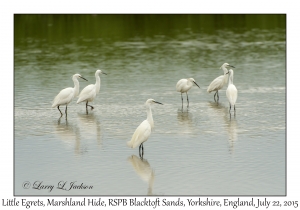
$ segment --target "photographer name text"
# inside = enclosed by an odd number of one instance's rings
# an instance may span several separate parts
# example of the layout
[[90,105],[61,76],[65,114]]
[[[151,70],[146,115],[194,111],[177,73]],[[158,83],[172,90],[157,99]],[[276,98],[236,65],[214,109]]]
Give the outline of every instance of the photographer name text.
[[82,182],[80,183],[76,181],[70,181],[72,182],[64,181],[59,181],[56,185],[50,184],[46,184],[42,181],[35,181],[31,184],[29,181],[25,181],[22,185],[23,189],[46,190],[44,191],[52,192],[53,189],[64,190],[64,191],[79,190],[92,190],[93,188],[93,186],[82,183]]

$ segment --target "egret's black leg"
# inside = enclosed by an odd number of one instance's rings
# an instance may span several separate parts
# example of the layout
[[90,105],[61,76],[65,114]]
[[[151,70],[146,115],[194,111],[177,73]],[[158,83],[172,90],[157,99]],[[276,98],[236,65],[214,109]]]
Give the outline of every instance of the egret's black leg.
[[230,105],[229,114],[231,110],[231,103]]
[[236,113],[235,104],[234,107],[234,116]]
[[217,92],[217,90],[215,94],[214,95],[214,99],[216,103],[215,95],[216,97]]
[[141,145],[140,143],[139,149],[139,153],[140,155]]
[[219,101],[219,98],[218,89],[216,93],[217,93],[217,101]]
[[182,93],[181,93],[182,105],[182,110],[183,108],[183,100]]
[[142,144],[140,144],[139,149],[139,156],[142,158],[141,152]]
[[61,118],[63,115],[60,109],[59,110],[59,106],[57,107],[61,114]]
[[67,104],[66,107],[65,112],[67,118]]
[[144,152],[143,143],[142,145],[142,158],[144,154]]
[[88,106],[91,107],[91,111],[92,110],[95,108],[93,106],[89,105],[88,104],[88,100],[86,103],[86,110]]
[[186,106],[189,107],[189,101],[187,92],[186,91],[188,105]]
[[60,116],[58,120],[58,125],[60,125],[60,123],[62,116]]
[[88,114],[88,110],[87,105],[88,107],[88,100],[86,103],[86,114]]

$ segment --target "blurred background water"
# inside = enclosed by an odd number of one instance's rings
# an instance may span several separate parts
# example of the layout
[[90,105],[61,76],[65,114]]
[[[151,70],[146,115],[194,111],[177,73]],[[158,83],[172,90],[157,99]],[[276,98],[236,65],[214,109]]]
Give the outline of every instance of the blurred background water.
[[[149,15],[127,14],[115,15],[27,15],[14,15],[14,153],[15,195],[285,195],[286,191],[286,15]],[[78,72],[89,81],[80,80],[80,89],[95,82],[95,72],[99,68],[109,75],[101,75],[101,91],[92,104],[96,109],[86,114],[84,104],[76,104],[76,98],[68,107],[68,118],[61,117],[56,108],[51,108],[51,102],[61,89],[73,86],[71,76]],[[214,78],[223,74],[219,67],[226,62],[235,66],[234,83],[238,90],[237,109],[235,116],[229,114],[225,87],[219,92],[220,98],[219,103],[214,102],[213,93],[207,94],[206,88]],[[138,148],[132,150],[126,146],[136,128],[146,117],[145,100],[152,98],[164,104],[152,106],[155,127],[149,139],[144,145],[144,159],[139,159]],[[22,185],[26,180],[32,184],[36,181],[55,186],[61,181],[81,183],[94,187],[90,190],[49,190],[24,189]],[[178,79],[193,77],[201,88],[194,86],[189,92],[190,106],[187,110],[184,94],[184,109],[181,111],[181,98],[175,87]]]

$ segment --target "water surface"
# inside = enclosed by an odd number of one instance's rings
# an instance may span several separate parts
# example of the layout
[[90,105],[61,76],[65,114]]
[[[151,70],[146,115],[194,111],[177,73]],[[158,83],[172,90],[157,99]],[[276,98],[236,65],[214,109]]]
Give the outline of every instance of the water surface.
[[[80,25],[78,31],[67,20],[54,21],[44,16],[38,21],[45,21],[42,25],[47,31],[26,34],[23,30],[21,24],[24,19],[15,18],[15,40],[14,57],[15,63],[14,80],[15,130],[14,134],[15,180],[15,195],[285,195],[286,179],[285,150],[286,120],[285,116],[286,78],[286,56],[285,27],[243,27],[243,22],[237,27],[224,27],[218,30],[202,27],[195,17],[191,24],[172,25],[171,29],[161,27],[166,22],[159,23],[156,29],[150,30],[151,20],[147,20],[148,25],[134,21],[129,18],[124,21],[125,31],[138,28],[137,25],[146,27],[135,32],[119,33],[115,22],[111,22],[111,27],[98,26],[103,30],[103,34],[83,33],[81,29],[87,27],[90,31],[100,18],[81,20],[87,25]],[[101,69],[109,75],[101,75],[101,92],[91,104],[96,108],[86,114],[84,104],[76,104],[76,98],[68,107],[68,118],[63,117],[59,119],[60,114],[56,108],[51,108],[51,102],[61,89],[73,86],[71,76],[78,72],[89,81],[80,80],[80,90],[87,85],[95,82],[94,74],[97,69]],[[236,115],[229,114],[225,87],[219,92],[220,98],[219,103],[214,102],[213,95],[206,92],[206,88],[213,79],[222,74],[220,67],[225,61],[234,66],[234,83],[238,90],[237,108]],[[149,139],[144,145],[144,159],[139,158],[138,148],[132,150],[126,146],[136,128],[146,117],[145,100],[152,98],[164,104],[152,106],[155,127]],[[90,190],[49,190],[23,189],[22,184],[26,181],[33,182],[38,181],[44,184],[57,186],[60,181],[82,183],[94,187]],[[201,88],[195,86],[189,91],[190,107],[186,108],[186,99],[184,94],[184,109],[181,111],[181,98],[175,87],[178,79],[193,77]],[[74,30],[69,33],[62,29],[64,25]],[[54,36],[53,28],[59,32]],[[152,25],[158,22],[153,20]]]

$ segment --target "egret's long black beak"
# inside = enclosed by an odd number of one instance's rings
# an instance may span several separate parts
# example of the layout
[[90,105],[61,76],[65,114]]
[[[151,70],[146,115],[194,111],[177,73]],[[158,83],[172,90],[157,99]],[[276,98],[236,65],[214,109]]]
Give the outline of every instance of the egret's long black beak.
[[198,84],[197,83],[193,81],[195,85],[196,85],[200,88]]
[[229,70],[228,72],[225,74],[229,74]]
[[107,73],[103,72],[101,73],[107,75]]
[[154,100],[155,103],[163,105],[162,103],[155,101]]
[[88,81],[88,80],[82,77],[82,76],[78,76],[81,78],[87,81]]
[[234,66],[230,65],[229,64],[230,67],[235,68]]

